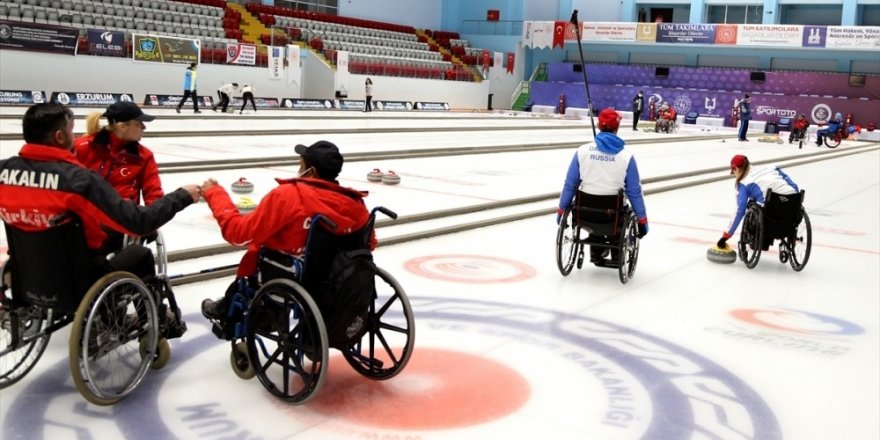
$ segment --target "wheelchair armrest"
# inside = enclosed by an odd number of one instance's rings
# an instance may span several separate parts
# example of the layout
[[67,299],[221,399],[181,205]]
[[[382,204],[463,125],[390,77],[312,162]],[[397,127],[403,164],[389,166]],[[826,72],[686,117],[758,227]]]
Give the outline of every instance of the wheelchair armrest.
[[396,220],[398,216],[395,212],[391,211],[391,210],[381,206],[379,206],[374,208],[371,212],[371,216],[374,216],[377,211],[382,213],[391,218],[392,219]]

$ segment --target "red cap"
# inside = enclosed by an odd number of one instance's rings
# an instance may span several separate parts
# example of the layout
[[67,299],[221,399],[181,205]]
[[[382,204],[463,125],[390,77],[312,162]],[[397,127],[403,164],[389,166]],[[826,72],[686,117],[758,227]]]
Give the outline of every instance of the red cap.
[[620,124],[622,118],[618,112],[612,108],[605,108],[600,112],[598,116],[599,126],[600,129],[605,129],[614,130],[618,128]]
[[731,160],[730,164],[731,170],[730,175],[734,174],[734,168],[741,168],[748,163],[747,157],[743,155],[735,155]]

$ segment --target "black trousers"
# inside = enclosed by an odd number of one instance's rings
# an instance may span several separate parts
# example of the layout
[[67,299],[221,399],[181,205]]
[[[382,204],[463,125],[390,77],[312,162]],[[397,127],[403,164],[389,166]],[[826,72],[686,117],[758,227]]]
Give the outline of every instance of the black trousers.
[[192,97],[194,109],[194,111],[199,111],[198,104],[198,95],[196,90],[185,90],[183,97],[177,107],[179,109],[182,107],[188,98]]
[[252,107],[255,112],[257,111],[253,95],[251,92],[245,92],[242,97],[243,103],[242,101],[242,106],[240,110],[241,111],[243,112],[249,100],[252,106]]
[[366,99],[364,111],[367,112],[371,112],[372,110],[372,96],[366,96]]
[[218,91],[218,97],[220,98],[220,102],[215,105],[213,109],[216,110],[217,108],[222,106],[222,111],[224,114],[227,110],[228,106],[230,102],[230,98],[229,95],[223,92]]
[[124,248],[115,254],[110,260],[106,260],[104,271],[108,273],[112,271],[127,271],[137,276],[142,279],[151,276],[155,275],[155,262],[153,254],[149,248],[136,244],[132,244]]
[[633,129],[636,130],[639,122],[642,111],[637,111],[633,112]]

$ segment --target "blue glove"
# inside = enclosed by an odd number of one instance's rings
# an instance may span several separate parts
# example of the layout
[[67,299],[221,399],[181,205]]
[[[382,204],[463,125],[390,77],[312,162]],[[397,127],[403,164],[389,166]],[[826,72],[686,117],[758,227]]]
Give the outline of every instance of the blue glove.
[[556,221],[557,225],[560,224],[562,216],[564,215],[565,210],[562,208],[558,208],[557,213]]
[[636,226],[638,226],[638,238],[640,239],[647,235],[649,228],[647,223],[640,223]]

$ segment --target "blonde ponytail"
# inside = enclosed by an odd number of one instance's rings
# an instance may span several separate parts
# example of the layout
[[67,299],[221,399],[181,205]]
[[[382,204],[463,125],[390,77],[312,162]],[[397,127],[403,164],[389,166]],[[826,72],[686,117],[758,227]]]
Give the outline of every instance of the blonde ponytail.
[[94,135],[99,132],[103,128],[100,123],[100,119],[102,116],[102,112],[92,112],[87,116],[86,121],[86,133],[89,135]]

